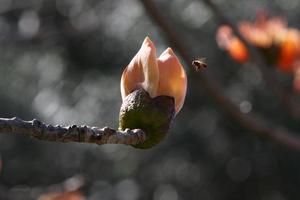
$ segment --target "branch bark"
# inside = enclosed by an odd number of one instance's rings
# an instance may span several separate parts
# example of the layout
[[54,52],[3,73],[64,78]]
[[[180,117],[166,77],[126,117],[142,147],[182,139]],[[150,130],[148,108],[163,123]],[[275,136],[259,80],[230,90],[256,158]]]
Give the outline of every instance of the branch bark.
[[134,130],[127,129],[123,131],[118,131],[108,127],[101,128],[84,126],[78,125],[74,125],[67,127],[56,126],[48,125],[40,121],[35,119],[31,121],[25,121],[15,117],[13,118],[0,118],[0,134],[20,134],[24,135],[41,140],[59,142],[73,142],[92,143],[100,145],[103,144],[118,144],[135,145],[144,142],[146,139],[146,133],[139,129],[132,129]]
[[[214,78],[210,77],[207,73],[200,73],[196,74],[191,72],[190,76],[194,82],[199,82],[195,85],[202,89],[205,89],[208,95],[214,100],[216,104],[220,106],[223,110],[226,113],[234,120],[243,128],[253,134],[260,137],[268,139],[282,146],[295,150],[300,151],[300,138],[294,135],[284,131],[279,128],[269,124],[265,120],[259,119],[251,115],[245,115],[233,104],[229,98],[223,95],[217,83]],[[152,0],[140,0],[149,16],[158,26],[162,31],[167,39],[170,43],[178,52],[184,60],[188,65],[192,62],[193,58],[191,54],[188,50],[183,42],[182,38],[178,34],[171,26],[167,20],[156,7]]]

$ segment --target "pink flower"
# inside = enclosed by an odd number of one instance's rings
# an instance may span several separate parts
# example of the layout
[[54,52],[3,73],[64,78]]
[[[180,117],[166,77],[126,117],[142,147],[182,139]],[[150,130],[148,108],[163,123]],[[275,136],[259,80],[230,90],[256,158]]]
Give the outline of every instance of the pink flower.
[[175,101],[175,108],[176,114],[179,112],[183,105],[186,93],[187,79],[185,71],[183,67],[177,57],[174,53],[171,48],[167,48],[157,59],[156,54],[156,49],[149,37],[146,37],[141,47],[141,48],[123,72],[121,80],[121,89],[122,99],[124,100],[126,96],[132,92],[137,89],[142,88],[149,93],[152,98],[163,95],[168,96],[174,97]]

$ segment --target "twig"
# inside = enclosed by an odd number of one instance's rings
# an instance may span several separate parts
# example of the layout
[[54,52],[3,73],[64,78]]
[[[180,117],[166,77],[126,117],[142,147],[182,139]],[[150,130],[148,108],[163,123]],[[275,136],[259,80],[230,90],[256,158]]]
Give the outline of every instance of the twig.
[[22,134],[34,138],[41,140],[49,141],[62,142],[73,142],[92,143],[100,145],[103,144],[120,144],[133,145],[144,142],[146,139],[146,134],[141,130],[137,129],[131,130],[127,129],[124,131],[119,131],[106,127],[102,128],[74,125],[67,127],[56,126],[48,125],[40,121],[35,119],[31,121],[25,121],[15,117],[13,118],[0,118],[0,134]]
[[233,32],[246,46],[252,59],[251,61],[257,65],[260,69],[267,87],[270,88],[273,93],[280,99],[282,103],[287,109],[292,116],[298,119],[300,119],[300,106],[292,97],[292,95],[281,86],[276,79],[276,78],[271,75],[269,70],[268,70],[263,66],[268,66],[268,65],[256,48],[253,47],[240,33],[238,28],[221,10],[212,0],[200,0],[198,1],[203,1],[213,12],[218,18],[220,22],[227,25],[231,28]]
[[[191,73],[191,77],[194,81],[200,82],[196,84],[198,87],[206,90],[208,95],[233,119],[242,127],[247,130],[251,133],[258,136],[269,139],[276,143],[294,150],[300,151],[300,138],[289,133],[284,131],[280,131],[280,129],[273,126],[268,126],[267,123],[251,115],[246,115],[240,112],[240,110],[232,103],[230,99],[223,95],[217,83],[214,80],[216,79],[211,78],[205,73],[200,73],[196,75],[195,73]],[[155,5],[152,0],[140,0],[144,6],[145,9],[149,15],[152,19],[165,34],[166,38],[182,57],[187,64],[189,64],[192,62],[193,58],[183,43],[181,37],[177,33],[171,26],[163,15],[159,11]]]

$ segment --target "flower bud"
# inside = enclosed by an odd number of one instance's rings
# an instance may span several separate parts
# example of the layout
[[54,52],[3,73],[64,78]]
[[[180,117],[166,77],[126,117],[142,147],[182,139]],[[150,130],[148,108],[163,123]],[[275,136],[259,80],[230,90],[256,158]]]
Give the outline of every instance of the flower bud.
[[186,93],[187,81],[186,74],[183,67],[174,53],[171,48],[167,48],[157,59],[156,55],[156,48],[150,39],[146,36],[141,48],[128,65],[123,72],[121,80],[121,92],[123,101],[120,112],[119,128],[123,130],[126,128],[139,128],[145,130],[147,135],[147,140],[142,144],[135,145],[135,147],[142,148],[149,148],[161,141],[169,130],[170,124],[175,115],[179,112],[183,105]]
[[156,49],[149,37],[146,37],[143,43],[141,48],[125,69],[122,75],[121,82],[121,89],[122,99],[124,100],[126,96],[132,92],[137,89],[144,89],[153,98],[157,96],[164,95],[176,98],[175,99],[175,106],[176,114],[179,112],[183,105],[186,93],[187,81],[186,74],[183,67],[174,53],[171,48],[167,48],[160,56],[157,60],[156,55]]

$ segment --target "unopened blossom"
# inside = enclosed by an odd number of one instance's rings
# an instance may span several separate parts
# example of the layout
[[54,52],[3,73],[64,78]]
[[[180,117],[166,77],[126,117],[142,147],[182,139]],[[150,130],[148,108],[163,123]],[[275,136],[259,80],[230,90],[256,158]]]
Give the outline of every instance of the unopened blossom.
[[119,130],[132,129],[140,129],[144,131],[146,135],[146,140],[140,143],[132,145],[134,147],[144,149],[150,148],[161,142],[166,136],[169,131],[172,122],[175,116],[179,112],[183,105],[186,93],[187,79],[185,71],[177,57],[171,48],[167,48],[158,58],[156,55],[156,48],[150,39],[146,37],[140,49],[125,69],[124,69],[121,80],[121,92],[123,101],[120,109],[119,120]]
[[140,49],[123,72],[121,80],[121,89],[122,99],[124,100],[126,96],[135,90],[141,88],[148,92],[152,98],[163,95],[173,97],[175,100],[175,108],[176,114],[179,112],[183,105],[186,93],[187,81],[186,74],[184,69],[177,57],[171,48],[167,48],[157,59],[156,53],[156,49],[149,37],[146,37]]

